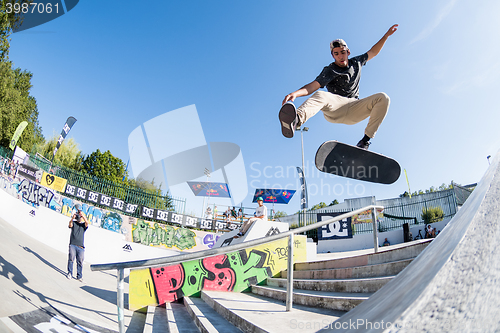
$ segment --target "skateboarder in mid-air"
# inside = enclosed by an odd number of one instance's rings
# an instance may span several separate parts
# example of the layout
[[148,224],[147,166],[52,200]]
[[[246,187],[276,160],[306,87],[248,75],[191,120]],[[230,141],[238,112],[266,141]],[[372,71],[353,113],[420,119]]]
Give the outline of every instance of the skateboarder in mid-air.
[[[296,91],[287,95],[284,99],[279,114],[283,135],[288,138],[293,137],[296,128],[302,125],[319,111],[323,111],[324,116],[329,122],[353,125],[369,117],[369,121],[364,133],[364,137],[357,143],[358,147],[367,150],[370,143],[370,139],[374,137],[388,110],[390,102],[389,97],[384,93],[378,93],[359,100],[359,84],[361,73],[361,67],[378,54],[387,40],[397,29],[398,25],[394,24],[368,52],[349,59],[350,51],[345,41],[341,39],[336,39],[330,43],[331,53],[335,61],[324,68],[315,80]],[[297,110],[292,102],[298,97],[309,95],[315,92]],[[316,90],[326,86],[328,92]]]

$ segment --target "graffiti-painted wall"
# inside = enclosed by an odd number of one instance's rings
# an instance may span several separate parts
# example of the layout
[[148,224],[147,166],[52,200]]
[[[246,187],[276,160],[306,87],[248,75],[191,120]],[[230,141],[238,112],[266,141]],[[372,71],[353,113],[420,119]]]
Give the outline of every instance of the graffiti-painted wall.
[[[288,239],[284,238],[270,243],[251,248],[230,253],[169,266],[146,269],[132,270],[130,274],[129,285],[129,306],[131,310],[141,309],[149,305],[159,305],[177,300],[181,297],[199,294],[201,290],[210,290],[240,292],[247,290],[253,285],[263,282],[268,277],[275,276],[287,267]],[[297,235],[294,239],[294,262],[306,260],[306,236]]]
[[213,247],[220,236],[221,235],[208,232],[198,231],[192,230],[190,229],[160,224],[156,222],[148,222],[138,218],[132,226],[131,235],[132,237],[131,241],[149,246],[161,247],[169,249],[177,249],[182,251],[191,252],[198,251]]
[[180,227],[174,227],[159,223],[155,223],[125,215],[89,204],[60,194],[56,191],[45,187],[35,182],[25,178],[11,178],[4,175],[0,177],[0,188],[13,196],[34,207],[42,206],[51,209],[69,217],[73,214],[75,205],[80,204],[91,225],[96,227],[123,234],[126,241],[138,243],[145,245],[190,252],[205,250],[213,247],[220,234],[195,230]]

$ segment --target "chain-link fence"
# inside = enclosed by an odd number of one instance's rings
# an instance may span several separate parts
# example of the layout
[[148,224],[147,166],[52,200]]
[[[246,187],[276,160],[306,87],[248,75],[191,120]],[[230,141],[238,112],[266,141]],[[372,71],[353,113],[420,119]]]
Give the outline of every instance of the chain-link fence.
[[[428,210],[437,209],[440,213],[437,220],[430,222],[436,222],[439,220],[450,219],[457,213],[458,207],[454,188],[448,190],[435,192],[412,197],[413,198],[403,198],[383,200],[378,200],[377,205],[384,206],[383,216],[379,214],[378,223],[378,232],[384,232],[398,229],[402,229],[403,224],[408,223],[411,227],[417,225],[422,225],[425,223],[424,216],[424,212]],[[373,225],[371,220],[364,222],[357,221],[352,223],[353,234],[373,233]],[[317,212],[298,213],[298,225],[307,225],[317,222]],[[322,209],[321,213],[334,213],[332,212],[345,213],[353,210],[351,209],[339,209],[332,205],[331,209]],[[317,240],[317,230],[310,230],[307,236]]]
[[[129,203],[156,209],[171,210],[180,213],[184,213],[186,201],[185,199],[173,197],[169,195],[161,195],[159,190],[148,190],[117,183],[70,169],[63,166],[55,165],[43,157],[29,155],[29,159],[25,161],[26,164],[40,169],[59,177],[66,179],[68,184],[117,198]],[[12,158],[12,151],[0,146],[0,155],[10,159]],[[69,194],[64,194],[70,196]]]

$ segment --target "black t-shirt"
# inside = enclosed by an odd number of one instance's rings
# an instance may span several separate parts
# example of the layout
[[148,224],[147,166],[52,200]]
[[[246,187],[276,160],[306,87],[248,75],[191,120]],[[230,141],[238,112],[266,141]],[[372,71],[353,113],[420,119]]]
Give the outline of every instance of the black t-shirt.
[[73,226],[71,229],[70,241],[70,245],[75,245],[84,248],[84,234],[88,227],[89,226],[86,227],[84,221],[83,223],[79,222],[81,221],[81,217],[77,214],[76,218],[73,218]]
[[315,80],[320,84],[322,88],[326,86],[327,90],[331,93],[350,98],[359,98],[359,84],[361,73],[361,67],[365,65],[368,60],[368,53],[363,54],[349,59],[347,67],[341,67],[333,63],[325,67]]

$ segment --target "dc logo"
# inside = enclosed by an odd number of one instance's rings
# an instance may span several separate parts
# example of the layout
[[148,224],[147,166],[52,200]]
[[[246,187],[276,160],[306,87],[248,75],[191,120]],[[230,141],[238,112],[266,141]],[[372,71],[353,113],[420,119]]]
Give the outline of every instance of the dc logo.
[[[331,239],[352,238],[353,236],[352,234],[351,217],[338,221],[333,222],[318,229],[318,239],[321,240]],[[334,218],[334,217],[343,214],[341,213],[317,213],[317,221],[325,221]]]

